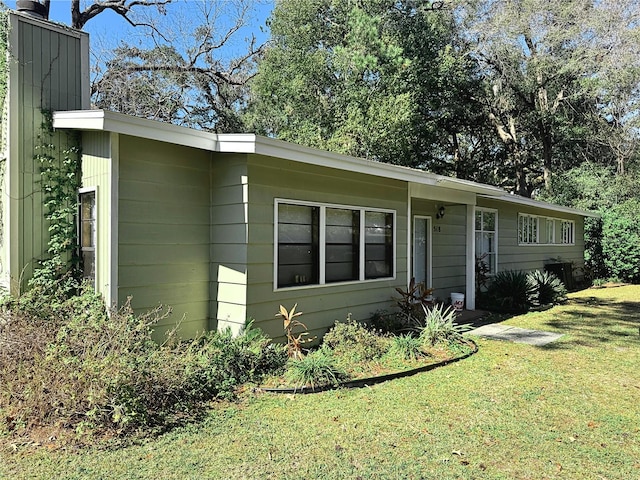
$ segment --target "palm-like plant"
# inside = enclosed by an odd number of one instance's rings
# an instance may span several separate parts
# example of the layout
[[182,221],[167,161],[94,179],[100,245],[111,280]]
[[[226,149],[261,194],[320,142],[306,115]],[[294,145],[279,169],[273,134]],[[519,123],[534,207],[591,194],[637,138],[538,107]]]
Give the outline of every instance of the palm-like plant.
[[[283,317],[283,324],[287,339],[287,351],[290,358],[296,359],[300,359],[304,357],[302,345],[311,342],[314,338],[303,338],[308,336],[307,326],[295,318],[303,314],[300,312],[296,312],[297,304],[295,304],[289,312],[284,306],[280,305],[280,312],[275,315]],[[294,329],[299,327],[303,328],[304,332],[294,333]]]

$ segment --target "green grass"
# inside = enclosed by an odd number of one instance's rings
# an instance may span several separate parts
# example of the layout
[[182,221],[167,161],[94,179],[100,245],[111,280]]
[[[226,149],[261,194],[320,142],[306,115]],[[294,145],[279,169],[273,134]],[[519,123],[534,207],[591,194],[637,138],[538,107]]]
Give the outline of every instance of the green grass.
[[569,303],[546,311],[509,318],[505,324],[563,332],[561,339],[544,347],[478,339],[480,351],[466,360],[432,371],[362,389],[333,391],[309,395],[247,395],[242,403],[216,407],[203,423],[177,430],[144,444],[112,449],[56,450],[7,446],[0,459],[0,478],[120,479],[261,478],[472,479],[628,479],[640,477],[640,286],[600,289],[571,294]]

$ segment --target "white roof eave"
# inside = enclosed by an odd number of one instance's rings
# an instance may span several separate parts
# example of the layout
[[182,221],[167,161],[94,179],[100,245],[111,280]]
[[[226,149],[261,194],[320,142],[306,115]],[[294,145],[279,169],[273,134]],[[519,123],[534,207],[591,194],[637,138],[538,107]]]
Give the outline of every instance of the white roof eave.
[[371,175],[422,185],[438,186],[452,190],[462,191],[479,195],[485,198],[535,207],[566,213],[592,217],[600,217],[594,213],[555,205],[509,194],[504,190],[498,187],[440,175],[407,167],[374,161],[307,147],[253,134],[218,134],[104,110],[54,111],[53,126],[58,129],[71,129],[83,131],[104,131],[161,141],[201,149],[213,152],[255,154],[298,162]]
[[602,217],[599,213],[557,205],[517,195],[509,194],[498,196],[481,194],[480,197],[514,204],[527,206],[536,208],[540,208],[557,212],[576,215],[585,217],[598,218]]

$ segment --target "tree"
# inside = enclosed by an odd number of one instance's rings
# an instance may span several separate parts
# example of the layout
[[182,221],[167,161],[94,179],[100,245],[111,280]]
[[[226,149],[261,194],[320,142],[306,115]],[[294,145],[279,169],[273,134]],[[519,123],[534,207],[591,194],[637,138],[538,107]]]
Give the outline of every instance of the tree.
[[247,119],[250,129],[285,140],[341,153],[412,166],[433,167],[437,153],[433,147],[443,135],[441,124],[448,122],[453,126],[446,103],[457,97],[441,90],[445,83],[438,79],[438,66],[450,61],[450,70],[465,79],[466,64],[458,59],[456,50],[449,47],[453,24],[451,10],[433,10],[431,2],[370,0],[366,2],[332,0],[284,0],[277,3],[270,20],[272,42],[259,63],[259,73],[252,82],[252,94]]
[[[162,33],[158,33],[162,25],[157,23],[147,38],[148,46],[135,46],[124,43],[117,47],[103,65],[98,64],[95,69],[97,74],[92,84],[93,100],[98,107],[138,116],[191,127],[221,132],[242,131],[244,127],[238,114],[245,101],[248,80],[255,74],[255,59],[262,53],[263,45],[258,45],[254,36],[245,42],[238,42],[237,38],[249,19],[254,2],[250,0],[230,0],[223,3],[212,1],[182,4],[189,10],[189,17],[181,18],[176,10],[172,10],[171,19],[163,24]],[[230,48],[243,52],[235,57],[224,52]]]
[[509,159],[515,173],[514,190],[529,197],[540,186],[550,190],[553,171],[562,161],[556,154],[566,149],[562,143],[586,142],[585,138],[576,139],[576,135],[589,135],[584,126],[599,129],[602,116],[590,114],[598,107],[598,88],[605,69],[603,59],[618,54],[612,47],[631,55],[636,66],[639,58],[634,43],[638,28],[639,2],[635,0],[624,2],[581,0],[550,2],[546,0],[471,0],[463,3],[456,17],[465,36],[474,46],[471,52],[483,68],[483,74],[491,88],[487,90],[486,101],[489,108],[488,118],[507,150]]
[[91,2],[82,9],[80,0],[71,0],[71,7],[72,27],[78,29],[83,29],[87,22],[106,10],[111,10],[119,15],[133,26],[145,26],[155,28],[152,24],[144,22],[141,23],[134,20],[132,13],[140,7],[156,7],[162,14],[166,5],[172,2],[172,0],[104,0]]

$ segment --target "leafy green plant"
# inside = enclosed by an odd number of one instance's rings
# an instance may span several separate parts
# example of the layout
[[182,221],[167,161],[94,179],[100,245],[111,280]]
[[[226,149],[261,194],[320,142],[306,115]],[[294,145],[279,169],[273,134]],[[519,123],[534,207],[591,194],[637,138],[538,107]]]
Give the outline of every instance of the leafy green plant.
[[604,258],[604,262],[608,270],[608,276],[617,277],[627,282],[640,283],[640,222],[638,222],[638,211],[640,211],[640,199],[630,199],[620,204],[612,206],[603,216],[602,235],[602,251]]
[[469,325],[455,324],[456,312],[453,307],[442,304],[437,304],[431,307],[425,307],[424,312],[424,325],[419,332],[419,338],[424,345],[434,346],[441,343],[450,344],[461,341],[463,333],[471,328]]
[[369,330],[366,326],[355,321],[349,313],[346,322],[338,322],[323,336],[323,344],[334,351],[339,356],[356,362],[363,361],[369,361],[379,358],[385,353],[387,346],[385,340],[374,331]]
[[526,272],[510,270],[497,273],[494,277],[490,285],[486,296],[489,308],[500,312],[521,313],[528,311],[535,293],[534,289],[529,282]]
[[421,326],[422,320],[423,307],[433,305],[432,296],[433,289],[425,288],[422,283],[417,283],[413,277],[412,277],[406,291],[396,286],[396,292],[400,294],[400,297],[395,299],[395,303],[399,309],[399,315],[404,329],[409,330],[414,329]]
[[396,313],[391,313],[382,309],[376,311],[372,314],[369,322],[372,329],[385,333],[394,333],[402,331],[404,327],[404,323],[401,316]]
[[257,382],[266,374],[283,370],[288,358],[285,346],[274,344],[250,322],[241,334],[234,337],[230,331],[206,333],[192,340],[181,341],[174,329],[162,345],[153,341],[152,333],[154,325],[169,314],[171,310],[158,308],[143,315],[135,315],[128,301],[120,309],[108,312],[102,299],[91,287],[84,285],[78,294],[68,299],[57,299],[45,296],[47,289],[36,285],[23,297],[5,303],[0,313],[0,431],[14,432],[34,426],[61,425],[80,431],[97,433],[111,431],[120,434],[166,428],[174,424],[195,419],[212,399],[233,398],[238,387],[247,382]]
[[[289,312],[284,306],[280,305],[280,312],[275,315],[283,317],[283,324],[287,339],[287,350],[290,358],[299,359],[304,357],[303,346],[304,345],[314,340],[314,338],[304,338],[308,336],[307,328],[305,324],[295,318],[303,314],[300,312],[296,312],[297,304],[295,304]],[[299,328],[305,329],[302,332],[294,333],[294,329]]]
[[[41,259],[29,282],[29,286],[40,285],[50,289],[55,289],[59,292],[65,289],[67,298],[78,289],[80,276],[77,237],[77,195],[81,183],[80,142],[78,134],[53,131],[53,112],[46,110],[42,110],[42,121],[34,156],[39,165],[40,182],[43,194],[44,210],[44,217],[48,224],[47,254],[46,258]],[[60,151],[58,143],[64,146]]]
[[425,356],[422,348],[423,344],[422,340],[418,337],[414,336],[410,333],[394,336],[388,352],[389,355],[394,355],[404,360],[416,360]]
[[528,281],[533,291],[531,299],[534,304],[539,305],[546,305],[558,303],[566,298],[566,289],[562,281],[553,273],[545,271],[536,270],[527,274]]
[[346,376],[344,372],[338,366],[330,350],[326,348],[321,348],[300,358],[290,360],[287,368],[286,375],[288,380],[299,387],[308,386],[315,388],[319,386],[336,385]]
[[490,279],[489,275],[490,271],[489,263],[485,262],[485,258],[489,255],[485,253],[481,255],[476,255],[475,262],[475,274],[476,292],[484,292],[487,288]]

